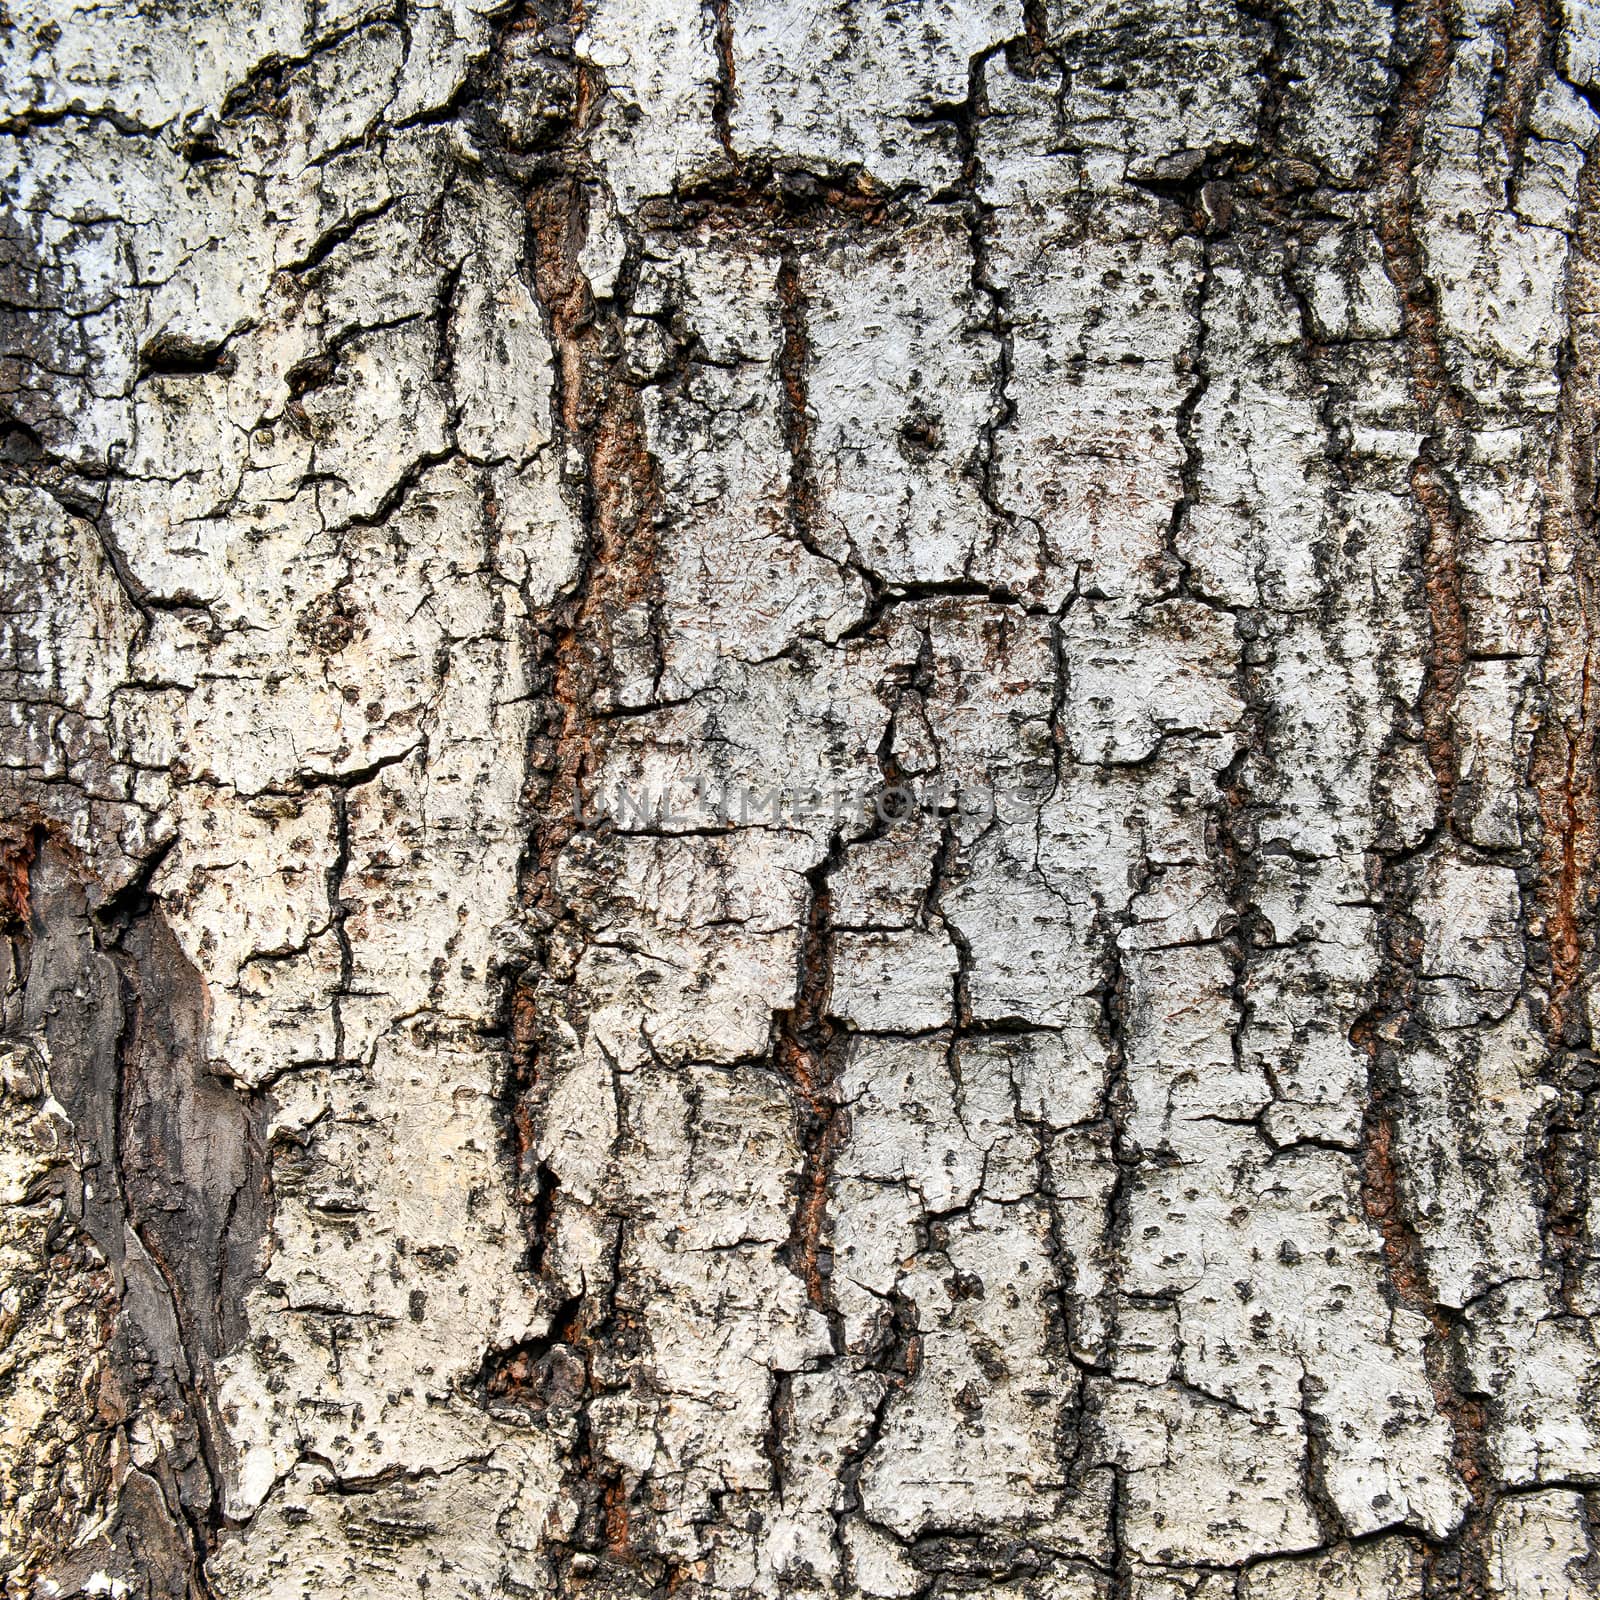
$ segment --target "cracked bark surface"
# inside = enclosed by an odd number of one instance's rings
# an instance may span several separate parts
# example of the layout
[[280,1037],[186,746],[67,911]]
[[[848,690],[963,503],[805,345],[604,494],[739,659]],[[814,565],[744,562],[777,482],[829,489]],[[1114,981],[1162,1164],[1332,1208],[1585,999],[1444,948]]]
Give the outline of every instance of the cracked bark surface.
[[0,1059],[0,1576],[13,1596],[988,1597],[998,1600],[1547,1600],[1600,1593],[1600,1343],[1596,1003],[1600,17],[1581,0],[1105,0],[589,0],[583,5],[259,0],[158,9],[13,0],[1,12],[0,479],[8,536],[0,550],[0,915],[8,941]]

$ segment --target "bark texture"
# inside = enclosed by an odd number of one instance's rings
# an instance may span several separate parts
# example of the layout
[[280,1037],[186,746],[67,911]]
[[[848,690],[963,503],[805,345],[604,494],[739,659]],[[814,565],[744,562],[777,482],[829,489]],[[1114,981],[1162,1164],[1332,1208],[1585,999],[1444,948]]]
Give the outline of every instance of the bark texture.
[[0,1573],[12,1597],[987,1597],[991,1600],[1551,1600],[1600,1593],[1600,1244],[1594,916],[1600,815],[1596,425],[1600,410],[1600,12],[1579,0],[586,0],[574,8],[468,0],[9,0],[0,13],[0,498],[0,909],[9,943],[0,1045]]

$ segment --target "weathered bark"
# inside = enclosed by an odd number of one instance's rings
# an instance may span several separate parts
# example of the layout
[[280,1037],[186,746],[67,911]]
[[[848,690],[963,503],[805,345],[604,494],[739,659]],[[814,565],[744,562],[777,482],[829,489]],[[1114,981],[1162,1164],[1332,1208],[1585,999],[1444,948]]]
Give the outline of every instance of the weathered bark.
[[14,1596],[988,1596],[1010,1600],[1363,1600],[1600,1594],[1600,1260],[1594,995],[1600,685],[1595,432],[1600,413],[1600,25],[1579,0],[1066,4],[1066,0],[594,0],[584,6],[246,3],[100,11],[27,0],[0,14],[4,85],[2,910],[11,947],[0,1044],[0,1573]]

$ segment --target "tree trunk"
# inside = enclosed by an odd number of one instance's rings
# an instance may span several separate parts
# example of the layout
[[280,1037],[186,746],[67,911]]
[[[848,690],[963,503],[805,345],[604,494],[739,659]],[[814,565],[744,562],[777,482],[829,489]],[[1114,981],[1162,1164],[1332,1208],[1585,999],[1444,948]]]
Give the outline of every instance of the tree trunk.
[[1600,412],[1600,27],[1579,0],[1240,1],[582,0],[572,13],[479,0],[97,8],[12,0],[5,37],[4,500],[0,889],[11,952],[0,1046],[0,1574],[14,1597],[988,1597],[992,1600],[1373,1600],[1600,1595],[1600,1293],[1594,971],[1600,686],[1595,431]]

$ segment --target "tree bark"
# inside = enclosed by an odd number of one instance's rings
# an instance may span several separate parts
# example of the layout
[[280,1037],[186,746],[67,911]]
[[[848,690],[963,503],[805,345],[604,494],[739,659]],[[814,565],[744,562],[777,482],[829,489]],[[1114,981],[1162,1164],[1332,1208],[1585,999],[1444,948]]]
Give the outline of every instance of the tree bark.
[[581,0],[576,7],[398,0],[101,8],[12,0],[5,37],[0,905],[10,948],[0,1040],[0,1565],[8,1596],[988,1597],[992,1600],[1547,1600],[1600,1593],[1600,1264],[1594,992],[1600,593],[1595,459],[1600,400],[1600,25],[1579,1]]

